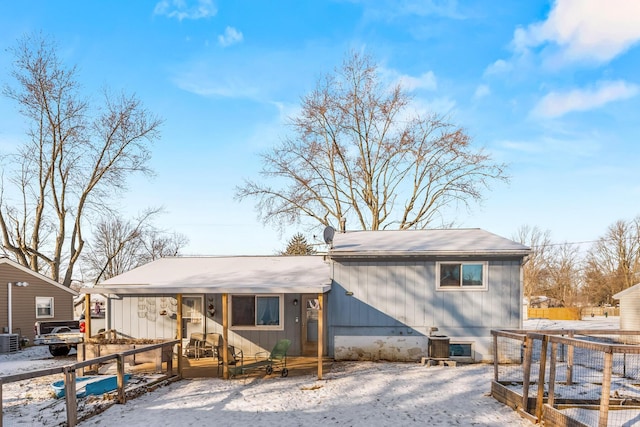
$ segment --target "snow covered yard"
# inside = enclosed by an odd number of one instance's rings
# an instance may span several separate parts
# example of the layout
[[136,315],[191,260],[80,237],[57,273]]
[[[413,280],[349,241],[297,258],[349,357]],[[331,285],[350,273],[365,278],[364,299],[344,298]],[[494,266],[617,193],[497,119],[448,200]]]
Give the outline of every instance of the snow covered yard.
[[[178,381],[145,394],[122,405],[116,405],[78,425],[82,426],[123,424],[136,425],[161,423],[165,425],[202,425],[213,421],[217,425],[245,425],[258,423],[264,425],[314,425],[325,424],[359,426],[414,425],[461,426],[532,425],[489,396],[492,366],[484,364],[450,367],[427,367],[417,363],[344,362],[334,364],[320,382],[314,375],[302,376],[233,379],[229,381],[213,378]],[[52,377],[3,385],[4,426],[29,425],[62,425],[66,420],[64,399],[54,399],[49,387]],[[50,358],[45,348],[33,347],[17,353],[0,356],[0,375],[73,363],[73,358]],[[89,397],[79,404],[79,409],[93,404],[100,399]]]
[[170,425],[199,426],[210,422],[219,425],[282,425],[286,426],[309,425],[370,426],[404,425],[463,426],[532,425],[488,395],[492,371],[491,365],[475,365],[452,367],[427,367],[417,364],[375,362],[341,362],[334,365],[320,382],[314,375],[303,376],[236,379],[228,381],[217,379],[198,379],[181,381],[142,396],[124,405],[118,405],[80,424],[86,426],[125,423],[136,425],[157,421]]
[[[197,426],[213,423],[217,425],[246,425],[250,424],[291,426],[304,425],[378,426],[397,425],[468,426],[533,425],[489,395],[494,368],[489,364],[459,365],[455,367],[425,366],[415,363],[342,362],[334,364],[321,381],[313,375],[288,377],[242,378],[227,381],[215,378],[183,380],[155,389],[122,405],[116,405],[78,425],[83,426],[126,424],[131,425],[151,424]],[[4,427],[24,425],[35,426],[54,426],[66,423],[64,399],[54,399],[49,384],[57,378],[46,378],[3,385]],[[75,355],[53,359],[45,346],[29,348],[15,353],[0,355],[0,376],[70,364],[75,361]],[[532,319],[525,322],[526,329],[585,328],[618,328],[618,318],[609,317],[572,322]],[[100,403],[101,397],[80,398],[79,412]]]

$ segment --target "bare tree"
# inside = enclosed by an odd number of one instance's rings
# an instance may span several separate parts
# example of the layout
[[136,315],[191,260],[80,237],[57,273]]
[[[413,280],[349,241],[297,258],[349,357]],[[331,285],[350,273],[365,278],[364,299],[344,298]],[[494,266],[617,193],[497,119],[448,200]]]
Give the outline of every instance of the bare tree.
[[555,247],[549,271],[550,275],[550,286],[548,290],[547,295],[557,300],[561,301],[564,306],[573,307],[577,301],[577,295],[582,274],[580,266],[580,257],[577,245],[565,243]]
[[3,94],[16,102],[20,111],[30,123],[27,140],[17,153],[8,157],[0,192],[0,227],[3,248],[21,264],[51,277],[67,286],[71,284],[73,272],[85,245],[83,227],[94,211],[107,209],[110,198],[125,188],[127,177],[136,172],[149,173],[147,162],[150,157],[149,145],[158,138],[161,121],[144,109],[141,103],[135,96],[115,95],[105,89],[102,103],[96,111],[81,95],[75,67],[65,68],[57,56],[55,45],[41,36],[25,36],[11,52],[15,55],[13,75],[17,84],[4,86]]
[[604,236],[595,243],[587,255],[587,262],[585,278],[585,291],[593,297],[592,302],[599,304],[606,303],[613,303],[612,296],[617,293],[637,283],[640,272],[640,216],[630,221],[620,220],[610,226]]
[[[490,156],[483,151],[473,149],[469,136],[463,129],[448,122],[444,117],[434,114],[427,117],[410,117],[411,97],[398,85],[388,90],[383,86],[375,65],[369,57],[353,52],[335,73],[320,80],[316,89],[303,98],[301,113],[290,120],[294,135],[262,155],[263,167],[261,174],[264,179],[248,181],[236,189],[236,197],[241,200],[249,197],[257,199],[256,207],[263,222],[282,226],[308,219],[317,225],[330,225],[346,218],[360,228],[374,230],[395,227],[400,229],[425,228],[441,215],[445,207],[458,203],[468,206],[470,202],[482,200],[481,190],[487,188],[493,180],[506,181],[505,165],[492,163]],[[270,178],[274,186],[268,184]]]
[[537,227],[531,227],[527,225],[523,225],[518,230],[514,240],[531,248],[531,252],[523,268],[524,295],[528,297],[530,301],[533,296],[542,295],[546,295],[546,290],[550,287],[551,273],[551,266],[554,256],[552,243],[549,230],[543,232]]
[[93,237],[88,245],[88,249],[83,257],[83,261],[91,271],[92,281],[96,283],[118,275],[156,259],[166,256],[177,256],[188,241],[186,237],[177,233],[168,233],[158,230],[151,222],[152,218],[160,211],[156,209],[145,212],[133,221],[126,221],[118,217],[110,217],[99,222],[92,233]]

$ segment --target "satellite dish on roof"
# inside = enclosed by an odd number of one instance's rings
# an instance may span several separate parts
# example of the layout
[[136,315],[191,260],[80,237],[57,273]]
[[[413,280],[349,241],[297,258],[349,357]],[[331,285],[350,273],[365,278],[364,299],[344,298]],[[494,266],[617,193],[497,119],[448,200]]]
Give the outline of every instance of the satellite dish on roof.
[[326,226],[323,233],[324,240],[326,244],[331,245],[333,241],[335,230],[332,226]]

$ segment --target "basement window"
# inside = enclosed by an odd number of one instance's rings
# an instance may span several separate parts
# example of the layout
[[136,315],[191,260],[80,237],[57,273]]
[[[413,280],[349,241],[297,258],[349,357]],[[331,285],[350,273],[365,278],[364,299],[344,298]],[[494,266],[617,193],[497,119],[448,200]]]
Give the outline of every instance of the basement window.
[[438,262],[436,268],[436,281],[438,290],[487,290],[487,262],[465,262],[461,263],[445,262]]
[[231,315],[231,328],[238,330],[256,329],[265,330],[283,330],[283,295],[268,295],[232,295],[230,311]]
[[449,346],[449,356],[452,358],[457,358],[472,359],[472,343],[458,343],[452,342]]

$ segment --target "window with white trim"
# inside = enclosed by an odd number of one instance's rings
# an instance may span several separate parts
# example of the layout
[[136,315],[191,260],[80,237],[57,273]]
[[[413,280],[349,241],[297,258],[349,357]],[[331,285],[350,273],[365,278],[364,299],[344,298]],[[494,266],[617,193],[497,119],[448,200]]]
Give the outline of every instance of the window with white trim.
[[283,295],[265,294],[249,294],[247,295],[231,295],[230,314],[230,324],[232,329],[256,329],[283,330],[284,324],[283,319]]
[[436,276],[437,288],[440,290],[487,290],[487,262],[438,262],[436,266]]
[[50,318],[54,317],[54,297],[36,297],[36,318]]

